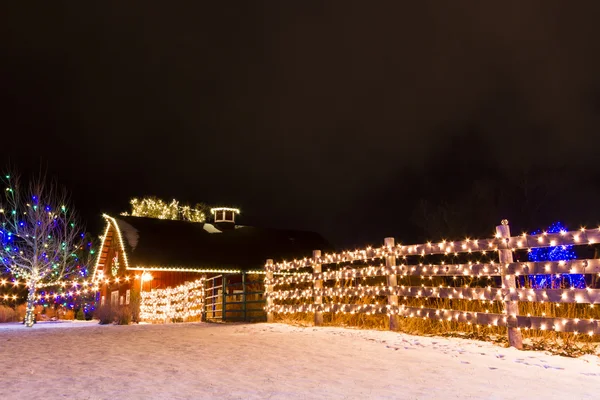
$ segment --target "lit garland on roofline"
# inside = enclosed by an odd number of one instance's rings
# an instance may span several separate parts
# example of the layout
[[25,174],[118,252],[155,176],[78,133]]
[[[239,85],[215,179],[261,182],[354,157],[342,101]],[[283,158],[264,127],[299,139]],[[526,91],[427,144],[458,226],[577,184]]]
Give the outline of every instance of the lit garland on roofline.
[[213,214],[213,215],[218,211],[230,211],[235,213],[236,214],[240,214],[240,210],[236,208],[224,207],[215,207],[210,209],[211,214]]
[[[209,267],[180,267],[158,266],[137,266],[133,267],[128,267],[127,270],[136,271],[145,271],[168,272],[182,272],[205,273],[239,274],[243,273],[250,274],[259,274],[263,275],[266,274],[266,270],[246,270],[229,268]],[[300,275],[304,273],[292,272],[276,272],[275,275]]]
[[114,227],[117,233],[118,241],[121,250],[125,265],[126,270],[129,266],[129,263],[126,252],[121,231],[115,219],[104,213],[103,216],[107,222],[107,224],[104,235],[102,237],[101,243],[99,249],[100,249],[95,265],[92,277],[92,281],[97,279],[96,275],[103,271],[99,271],[102,250],[104,247],[105,241],[109,231],[111,225]]
[[179,267],[157,266],[137,266],[135,267],[127,267],[128,270],[138,271],[177,272],[183,272],[206,273],[218,273],[235,274],[244,272],[240,269],[232,269],[213,267],[196,268],[190,267]]

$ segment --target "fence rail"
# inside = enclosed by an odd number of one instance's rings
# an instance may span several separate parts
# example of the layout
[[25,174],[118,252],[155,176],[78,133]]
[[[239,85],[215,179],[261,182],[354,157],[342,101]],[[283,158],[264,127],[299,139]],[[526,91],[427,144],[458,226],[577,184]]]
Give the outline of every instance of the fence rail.
[[359,261],[363,262],[375,259],[382,259],[388,256],[402,257],[409,256],[420,256],[440,254],[452,254],[480,252],[484,253],[493,252],[503,249],[514,250],[524,250],[543,247],[591,244],[600,243],[600,228],[594,229],[582,229],[578,231],[564,231],[560,233],[544,233],[536,235],[525,235],[505,238],[499,237],[488,239],[466,239],[462,241],[431,243],[412,245],[383,246],[379,248],[370,248],[323,255],[315,259],[309,257],[300,260],[286,261],[279,263],[273,263],[271,267],[273,271],[309,268],[316,262],[324,265]]
[[362,297],[369,296],[384,296],[395,295],[401,297],[454,299],[497,301],[516,301],[539,302],[572,303],[600,304],[600,289],[540,289],[520,288],[511,290],[507,292],[500,288],[446,287],[402,286],[393,287],[379,286],[364,286],[340,288],[312,289],[298,289],[291,291],[280,291],[272,292],[271,297],[278,300],[290,299],[309,299],[315,296],[337,297],[348,296]]
[[[409,245],[394,245],[393,238],[387,238],[383,247],[322,255],[316,250],[312,257],[288,262],[274,263],[269,259],[266,265],[267,311],[271,321],[274,313],[314,313],[315,325],[322,324],[322,313],[367,314],[385,314],[389,316],[391,329],[397,327],[398,317],[453,321],[482,326],[502,326],[508,328],[510,345],[521,349],[520,330],[535,329],[600,335],[600,324],[599,320],[523,315],[519,315],[519,302],[569,304],[600,304],[600,289],[541,289],[517,287],[519,276],[577,274],[600,275],[600,260],[596,259],[544,262],[513,262],[512,255],[514,251],[545,247],[591,244],[600,243],[600,229],[586,229],[510,237],[508,223],[503,220],[495,238]],[[450,264],[409,264],[409,256],[472,254],[476,252],[487,253],[498,253],[499,262]],[[417,307],[408,302],[415,299],[433,299],[496,302],[502,303],[503,313],[464,311],[446,307],[434,308],[428,303]],[[398,278],[410,281],[408,285],[398,284]],[[335,302],[341,297],[350,304]],[[403,264],[396,265],[396,259],[403,259]],[[372,285],[374,279],[386,280]],[[415,285],[415,281],[420,279],[420,286]],[[286,271],[287,275],[274,276]],[[470,279],[466,285],[462,284],[465,279]]]

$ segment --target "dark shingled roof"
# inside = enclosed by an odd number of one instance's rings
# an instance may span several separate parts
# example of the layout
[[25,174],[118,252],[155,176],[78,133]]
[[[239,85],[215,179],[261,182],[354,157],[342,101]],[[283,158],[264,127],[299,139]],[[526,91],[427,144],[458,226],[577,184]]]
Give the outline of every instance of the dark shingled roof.
[[120,216],[115,219],[122,233],[128,256],[130,267],[144,266],[151,267],[217,268],[262,269],[267,259],[278,261],[312,256],[312,250],[318,249],[324,252],[333,251],[332,246],[320,235],[313,232],[259,228],[250,226],[237,226],[233,229],[223,229],[221,233],[210,233],[215,227],[209,224],[139,217]]

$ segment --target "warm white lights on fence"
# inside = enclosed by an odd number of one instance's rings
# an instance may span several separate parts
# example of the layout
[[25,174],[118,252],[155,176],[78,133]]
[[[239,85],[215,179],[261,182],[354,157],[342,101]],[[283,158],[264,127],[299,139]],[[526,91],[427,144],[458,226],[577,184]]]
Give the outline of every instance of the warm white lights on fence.
[[[382,314],[463,322],[477,326],[508,326],[526,329],[543,329],[564,332],[587,332],[591,334],[600,334],[600,321],[549,317],[519,316],[513,311],[503,314],[490,313],[489,309],[482,313],[409,306],[408,304],[396,305],[390,303],[394,298],[437,299],[488,302],[497,302],[513,310],[516,302],[547,303],[559,307],[561,303],[590,304],[600,304],[600,289],[546,289],[514,288],[512,283],[518,276],[576,274],[600,274],[600,259],[548,262],[521,262],[444,264],[395,264],[395,259],[434,254],[448,255],[453,254],[492,251],[500,253],[522,249],[599,243],[600,239],[600,228],[591,230],[583,228],[579,231],[552,233],[544,232],[539,235],[523,235],[516,237],[504,237],[500,234],[491,239],[467,239],[457,242],[428,243],[420,245],[385,245],[379,248],[369,248],[324,255],[317,253],[313,258],[275,263],[270,262],[264,267],[267,272],[267,313],[301,313]],[[451,286],[440,286],[373,285],[365,285],[367,279],[380,277],[388,279],[419,277],[423,283],[432,281],[436,277],[451,277],[455,284]],[[479,287],[457,286],[459,277],[479,279],[478,284],[496,277],[503,277],[501,287],[493,288],[488,284]],[[320,282],[344,283],[345,287],[322,287]],[[368,301],[375,304],[343,304],[337,301],[341,298],[350,303]],[[293,275],[273,276],[278,273],[284,273],[299,269],[303,271]],[[386,260],[386,264],[368,265],[376,260]],[[513,259],[502,256],[501,260],[509,261]],[[285,304],[291,301],[302,304]],[[306,271],[314,266],[313,272]]]
[[147,292],[141,292],[140,319],[148,321],[163,321],[171,319],[185,319],[198,316],[202,314],[204,306],[204,277],[197,280],[173,288],[154,290]]

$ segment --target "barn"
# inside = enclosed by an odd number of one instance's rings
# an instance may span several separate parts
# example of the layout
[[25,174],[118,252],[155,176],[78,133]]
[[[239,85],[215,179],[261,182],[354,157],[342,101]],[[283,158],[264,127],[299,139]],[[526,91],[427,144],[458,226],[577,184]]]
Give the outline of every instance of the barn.
[[202,312],[205,319],[223,321],[258,321],[266,319],[263,296],[264,265],[267,259],[279,260],[305,257],[316,249],[328,251],[333,247],[319,234],[313,232],[267,228],[235,224],[240,210],[224,207],[211,209],[212,219],[210,223],[131,216],[115,216],[103,215],[106,225],[93,278],[99,283],[97,301],[99,306],[121,307],[130,305],[134,297],[139,298],[139,294],[173,288],[204,278],[203,282],[205,299]]

